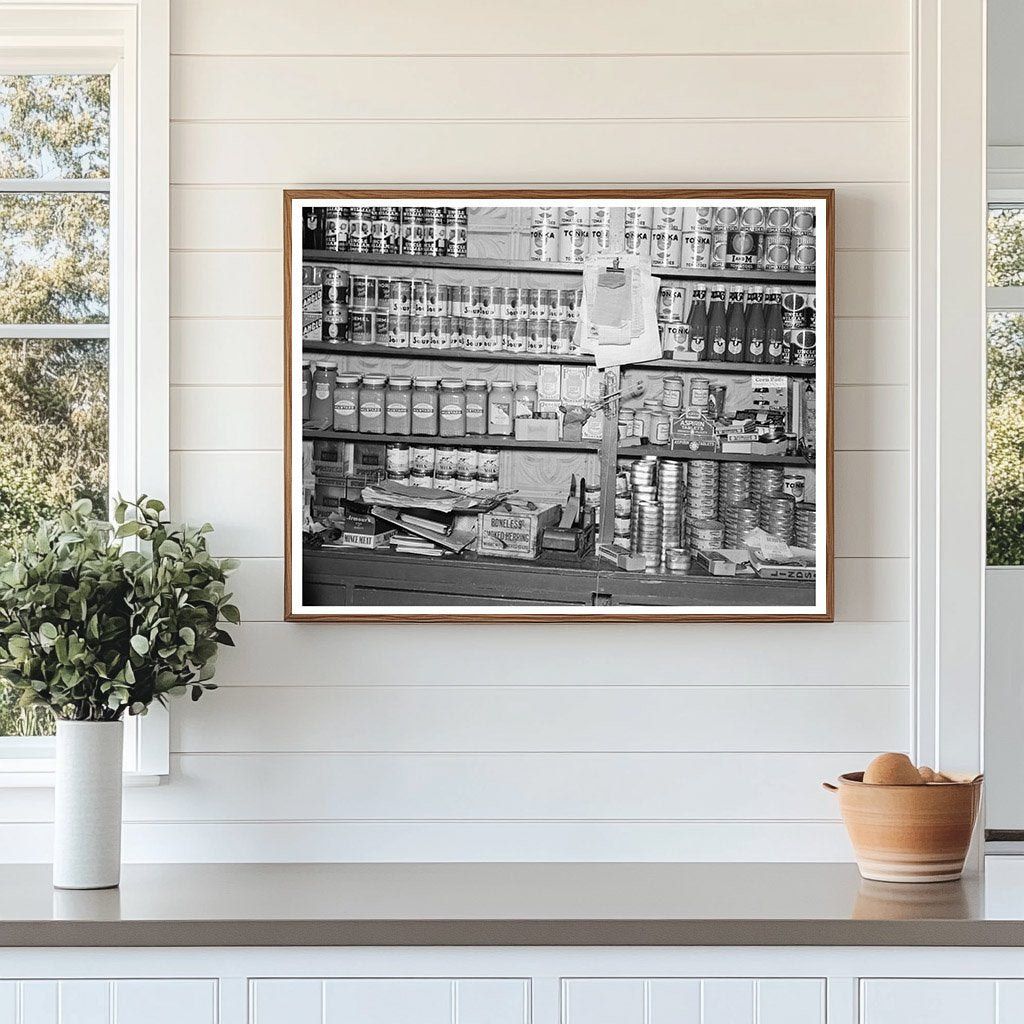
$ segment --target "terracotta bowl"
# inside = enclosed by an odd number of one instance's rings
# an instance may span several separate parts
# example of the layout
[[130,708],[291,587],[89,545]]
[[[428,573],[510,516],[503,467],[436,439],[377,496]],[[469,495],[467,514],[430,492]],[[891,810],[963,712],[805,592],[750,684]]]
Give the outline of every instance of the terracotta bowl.
[[964,777],[962,781],[914,786],[865,784],[862,772],[840,775],[838,787],[825,782],[825,788],[838,794],[841,815],[853,846],[860,873],[864,878],[878,881],[920,883],[956,880],[961,876],[980,806],[982,777]]

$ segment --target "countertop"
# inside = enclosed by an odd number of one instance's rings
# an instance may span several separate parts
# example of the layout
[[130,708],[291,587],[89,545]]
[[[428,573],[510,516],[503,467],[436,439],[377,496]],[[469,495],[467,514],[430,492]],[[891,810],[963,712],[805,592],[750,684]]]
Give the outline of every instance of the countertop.
[[120,889],[90,892],[52,890],[49,864],[0,867],[0,946],[374,946],[615,945],[742,946],[759,945],[1024,946],[1024,863],[1005,857],[999,869],[951,883],[903,885],[862,881],[854,865],[841,864],[493,863],[409,864],[260,864],[126,865]]

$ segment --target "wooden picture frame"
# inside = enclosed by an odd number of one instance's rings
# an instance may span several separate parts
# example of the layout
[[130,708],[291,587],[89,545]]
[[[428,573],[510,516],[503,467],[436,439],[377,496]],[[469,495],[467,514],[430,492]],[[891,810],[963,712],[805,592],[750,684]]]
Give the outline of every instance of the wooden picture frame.
[[[300,189],[283,192],[285,372],[285,620],[293,621],[348,622],[831,622],[834,618],[834,189],[706,189],[522,190]],[[660,572],[627,573],[598,558],[585,571],[594,575],[593,604],[563,604],[551,597],[577,597],[577,573],[549,554],[555,565],[507,564],[474,556],[430,558],[379,552],[305,551],[302,536],[304,490],[302,397],[303,295],[303,207],[415,207],[417,199],[425,210],[436,206],[478,209],[538,207],[550,202],[561,207],[643,207],[661,200],[683,207],[744,208],[813,208],[817,269],[798,278],[788,273],[653,269],[653,275],[693,281],[728,282],[813,286],[818,351],[812,370],[765,366],[787,377],[787,394],[793,394],[790,373],[803,376],[802,394],[814,393],[815,447],[813,461],[798,463],[798,457],[751,456],[746,460],[805,466],[810,472],[816,508],[815,577],[812,583],[741,580],[746,595],[755,587],[776,586],[768,595],[792,596],[790,604],[723,604],[721,580],[694,571],[682,576]],[[306,261],[313,266],[323,259],[353,267],[412,266],[444,271],[491,268],[516,275],[581,272],[561,265],[469,257],[462,263],[435,256],[362,256],[358,253],[318,251]],[[600,447],[585,450],[598,455],[604,482],[614,478],[614,460],[623,453],[616,418],[603,429]],[[719,601],[711,604],[651,604],[651,595],[666,592]],[[410,359],[459,361],[458,351],[447,357],[402,348],[400,355]],[[655,452],[671,461],[690,461],[707,455],[676,452]],[[477,606],[464,591],[483,584],[489,591]],[[357,361],[364,356],[347,344],[337,348],[339,356]],[[602,493],[601,513],[614,515],[614,495]],[[372,573],[384,561],[387,578],[379,587]],[[432,594],[453,600],[451,604],[422,604]],[[503,586],[512,587],[522,600],[501,597]],[[680,371],[691,373],[703,364],[680,362]],[[504,569],[511,582],[490,583]],[[462,593],[446,590],[457,577]],[[381,593],[394,604],[373,604]],[[388,356],[379,347],[371,346],[373,355]],[[330,431],[311,432],[324,438]]]

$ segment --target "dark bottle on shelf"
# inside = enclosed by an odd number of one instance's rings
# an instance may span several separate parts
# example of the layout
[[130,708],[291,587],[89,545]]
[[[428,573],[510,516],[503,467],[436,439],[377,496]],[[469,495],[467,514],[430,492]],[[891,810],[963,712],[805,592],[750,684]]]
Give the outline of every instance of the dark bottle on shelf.
[[703,361],[708,359],[708,319],[706,307],[707,285],[699,283],[693,285],[691,303],[686,326],[687,332],[687,349],[696,355],[697,359]]
[[744,288],[732,285],[729,289],[729,302],[727,314],[727,346],[725,360],[732,362],[742,362],[744,358],[746,333],[746,318],[744,310]]
[[309,250],[323,250],[325,246],[325,208],[316,206],[303,207],[303,248]]
[[765,357],[766,325],[763,306],[763,290],[759,285],[749,288],[747,295],[747,307],[745,349],[745,358],[748,363],[764,363]]
[[765,348],[766,362],[772,364],[780,364],[784,362],[784,353],[785,333],[782,315],[781,300],[781,290],[777,288],[769,288],[765,296]]
[[724,285],[716,284],[711,286],[711,299],[708,314],[708,330],[707,359],[714,361],[722,361],[726,359],[727,345],[727,321],[725,305],[726,290]]

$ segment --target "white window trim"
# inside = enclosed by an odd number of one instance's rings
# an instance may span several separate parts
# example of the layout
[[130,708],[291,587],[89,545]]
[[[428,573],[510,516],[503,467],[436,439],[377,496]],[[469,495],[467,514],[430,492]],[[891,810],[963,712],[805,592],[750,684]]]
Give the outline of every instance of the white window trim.
[[[0,73],[110,73],[112,90],[111,158],[118,168],[111,194],[110,408],[111,488],[115,494],[169,496],[169,0],[123,0],[117,4],[89,0],[0,0]],[[169,773],[169,722],[167,712],[156,705],[146,716],[125,718],[125,776],[140,783]],[[53,785],[53,743],[44,739],[0,739],[0,785]]]

